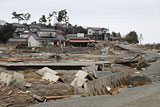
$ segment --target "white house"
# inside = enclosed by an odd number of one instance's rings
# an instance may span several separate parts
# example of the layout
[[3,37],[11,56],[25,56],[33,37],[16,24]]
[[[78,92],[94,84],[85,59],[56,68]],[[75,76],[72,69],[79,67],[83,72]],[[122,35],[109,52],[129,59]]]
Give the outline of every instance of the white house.
[[95,27],[88,27],[87,30],[87,35],[90,39],[95,40],[108,40],[110,37],[109,30],[107,28]]
[[62,45],[65,46],[65,38],[61,35],[56,35],[53,37],[42,37],[36,33],[32,33],[28,38],[28,46],[31,47],[35,47],[48,46],[48,45],[53,46],[55,45],[58,46]]
[[28,38],[31,33],[32,33],[29,29],[25,29],[22,33],[19,34],[20,38]]
[[101,35],[108,32],[109,30],[105,28],[97,27],[88,27],[87,30],[88,34],[87,32],[87,35]]

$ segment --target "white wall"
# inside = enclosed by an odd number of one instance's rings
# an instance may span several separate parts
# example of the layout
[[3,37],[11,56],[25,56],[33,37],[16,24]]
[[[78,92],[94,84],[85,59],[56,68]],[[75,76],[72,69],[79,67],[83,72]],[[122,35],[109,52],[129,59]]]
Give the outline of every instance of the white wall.
[[93,35],[93,30],[92,29],[88,29],[88,35]]
[[28,38],[29,36],[29,34],[20,34],[20,38]]
[[31,35],[28,39],[28,46],[31,47],[38,47],[40,45],[39,42],[40,41],[35,40]]
[[51,37],[49,36],[54,37],[56,36],[56,32],[38,32],[38,34],[41,38],[42,36],[45,37]]

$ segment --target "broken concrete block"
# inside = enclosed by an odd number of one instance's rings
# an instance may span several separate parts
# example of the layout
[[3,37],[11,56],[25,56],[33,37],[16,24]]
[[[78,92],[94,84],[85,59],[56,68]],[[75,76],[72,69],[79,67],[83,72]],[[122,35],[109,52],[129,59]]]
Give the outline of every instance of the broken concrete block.
[[35,94],[32,95],[32,96],[34,99],[35,100],[39,102],[44,102],[45,100],[45,98],[37,95]]
[[79,78],[83,78],[87,77],[88,73],[84,71],[80,70],[76,73],[76,75],[75,76]]
[[25,84],[25,82],[24,75],[20,73],[14,72],[12,84],[20,89],[23,89]]
[[82,70],[87,71],[94,71],[98,69],[98,65],[92,65],[94,66],[82,67]]
[[51,81],[56,82],[60,79],[60,77],[56,75],[55,74],[50,72],[46,72],[46,74],[45,72],[42,78],[43,79],[47,80],[51,82]]
[[14,72],[14,76],[13,74],[14,80],[16,80],[16,82],[23,82],[24,80],[24,75],[20,73]]
[[6,85],[8,86],[13,79],[13,75],[2,72],[1,71],[0,78],[0,82],[8,84]]
[[110,71],[94,71],[94,74],[96,78],[100,78],[114,74]]
[[57,73],[57,72],[47,67],[45,67],[41,69],[36,72],[37,74],[38,72],[38,74],[43,76],[46,72],[49,72],[56,75]]
[[84,78],[76,78],[72,81],[71,85],[74,86],[74,82],[78,81],[76,82],[78,82],[78,86],[80,87],[84,86],[82,85],[88,80]]

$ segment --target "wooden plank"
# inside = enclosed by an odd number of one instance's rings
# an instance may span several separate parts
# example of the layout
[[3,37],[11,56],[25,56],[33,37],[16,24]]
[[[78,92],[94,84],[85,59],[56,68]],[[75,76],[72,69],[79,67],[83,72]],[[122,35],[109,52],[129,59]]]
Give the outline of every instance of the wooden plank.
[[81,94],[77,95],[71,95],[59,96],[46,96],[44,97],[48,100],[52,100],[59,99],[72,97],[76,96],[85,97],[85,94]]

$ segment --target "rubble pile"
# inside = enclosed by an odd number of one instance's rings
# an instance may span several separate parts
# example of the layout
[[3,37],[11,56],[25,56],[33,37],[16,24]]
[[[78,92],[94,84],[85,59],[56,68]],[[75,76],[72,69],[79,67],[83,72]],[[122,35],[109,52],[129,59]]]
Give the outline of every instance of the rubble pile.
[[[154,52],[140,49],[133,45],[121,45],[114,43],[107,43],[95,50],[95,54],[93,49],[89,52],[86,47],[85,53],[81,52],[80,48],[75,49],[73,46],[73,48],[66,51],[66,53],[57,53],[52,51],[50,47],[46,50],[39,48],[32,49],[24,48],[12,48],[14,47],[4,48],[0,49],[0,98],[0,105],[7,106],[26,106],[31,105],[36,103],[45,102],[49,100],[54,100],[63,98],[67,98],[77,96],[86,96],[86,84],[91,82],[95,83],[96,90],[93,89],[94,91],[93,95],[103,95],[107,93],[113,95],[121,93],[121,88],[133,88],[142,85],[151,84],[153,80],[150,76],[148,76],[146,71],[153,61],[157,61],[160,55]],[[100,87],[102,84],[112,84],[104,87]],[[126,76],[125,71],[131,75],[128,77]],[[88,90],[93,88],[93,84],[91,84]],[[156,80],[160,79],[156,75]],[[87,51],[91,54],[87,54],[86,50]],[[72,49],[75,51],[72,53]],[[100,53],[96,53],[100,51],[101,49]],[[103,81],[107,81],[106,83]],[[79,53],[84,53],[80,54]]]

